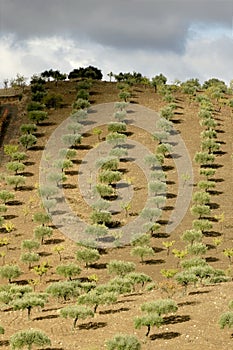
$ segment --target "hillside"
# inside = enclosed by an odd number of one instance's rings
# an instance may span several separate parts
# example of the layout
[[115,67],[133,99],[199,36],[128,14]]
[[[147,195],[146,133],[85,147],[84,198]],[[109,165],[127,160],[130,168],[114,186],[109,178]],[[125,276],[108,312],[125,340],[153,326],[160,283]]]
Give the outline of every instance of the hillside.
[[[133,291],[119,294],[116,301],[107,305],[100,305],[94,317],[78,321],[75,330],[72,330],[72,319],[59,317],[58,311],[65,306],[76,304],[77,295],[66,300],[49,296],[48,302],[41,308],[33,307],[31,319],[27,319],[26,310],[13,310],[11,304],[2,303],[0,313],[0,325],[4,327],[6,333],[0,336],[0,348],[9,350],[9,338],[17,331],[32,328],[40,329],[49,336],[52,345],[43,349],[64,350],[76,349],[89,350],[105,349],[105,340],[112,338],[118,332],[136,335],[142,344],[142,350],[159,349],[200,349],[227,350],[232,348],[232,329],[220,329],[218,322],[220,315],[228,310],[228,304],[233,298],[233,281],[232,258],[222,254],[225,249],[233,249],[233,218],[232,214],[233,200],[233,164],[231,156],[233,152],[233,125],[232,110],[227,102],[232,98],[227,94],[220,100],[210,98],[214,109],[213,114],[216,125],[217,139],[220,149],[215,152],[215,161],[210,168],[215,170],[215,174],[210,178],[215,187],[209,190],[211,213],[205,216],[211,223],[211,229],[204,231],[202,240],[208,250],[200,256],[214,269],[222,269],[228,278],[227,282],[215,283],[207,279],[200,279],[195,283],[189,283],[186,294],[183,287],[173,278],[166,278],[160,271],[174,269],[177,273],[183,270],[177,258],[172,252],[174,248],[180,251],[185,250],[186,242],[180,239],[184,231],[192,229],[192,221],[197,218],[190,213],[191,201],[182,221],[172,232],[166,233],[166,226],[176,205],[179,189],[192,189],[193,193],[198,192],[198,183],[205,178],[200,173],[200,164],[194,161],[195,154],[201,150],[201,142],[200,133],[205,129],[200,125],[198,116],[200,104],[196,99],[206,91],[198,91],[196,96],[185,94],[178,88],[171,92],[177,107],[171,120],[173,127],[185,144],[192,163],[194,182],[189,185],[189,172],[185,168],[180,175],[175,165],[181,155],[175,152],[176,144],[170,154],[166,154],[161,168],[166,176],[166,202],[159,220],[160,226],[159,230],[151,235],[149,245],[154,249],[154,255],[146,257],[142,263],[138,257],[131,255],[132,246],[128,244],[118,247],[111,244],[110,248],[100,249],[100,259],[86,268],[84,264],[77,261],[76,252],[82,249],[76,242],[66,236],[53,222],[48,223],[52,231],[52,237],[46,237],[37,250],[40,260],[28,268],[27,264],[21,261],[21,243],[25,240],[33,239],[33,232],[38,225],[33,219],[33,215],[44,210],[39,196],[41,159],[45,146],[53,133],[70,116],[77,93],[76,88],[77,82],[65,81],[57,84],[53,82],[46,83],[47,91],[62,95],[63,107],[46,109],[48,119],[39,124],[34,134],[37,138],[37,143],[26,151],[27,158],[24,162],[26,167],[19,175],[25,176],[26,182],[17,191],[11,188],[3,175],[0,185],[2,190],[6,189],[14,193],[14,198],[6,203],[7,211],[2,213],[4,223],[13,224],[11,232],[7,232],[7,226],[0,228],[0,265],[18,264],[23,274],[13,279],[14,283],[21,286],[31,285],[37,292],[43,292],[52,283],[67,279],[56,272],[56,267],[61,264],[75,263],[83,269],[77,278],[79,282],[96,281],[97,286],[107,283],[113,276],[108,273],[107,264],[114,259],[132,262],[136,265],[136,271],[148,275],[154,283],[148,290],[146,286],[137,285]],[[72,168],[65,170],[66,180],[62,186],[66,203],[71,207],[72,211],[84,221],[91,223],[90,217],[92,210],[80,190],[78,179],[83,160],[91,151],[95,152],[92,160],[93,165],[97,159],[103,156],[98,149],[108,135],[107,124],[101,125],[100,141],[95,131],[95,112],[100,116],[103,107],[109,117],[109,122],[113,120],[114,103],[119,101],[117,84],[108,82],[92,82],[89,93],[89,101],[91,105],[88,112],[90,123],[88,131],[83,133],[81,145],[77,146]],[[138,84],[130,87],[131,96],[127,108],[127,140],[138,143],[154,153],[159,143],[152,138],[156,125],[154,119],[144,129],[134,122],[134,114],[138,114],[142,120],[152,113],[159,111],[168,104],[161,93],[155,92],[154,88]],[[135,160],[121,161],[119,168],[133,193],[130,202],[129,212],[126,216],[124,210],[114,213],[114,223],[127,224],[136,219],[143,210],[148,192],[148,185],[145,173]],[[28,86],[19,102],[17,97],[7,101],[0,96],[1,105],[6,104],[10,111],[10,119],[2,137],[0,174],[10,174],[6,167],[10,159],[3,151],[4,145],[19,144],[20,126],[29,122],[26,109],[32,95]],[[152,327],[150,335],[146,337],[146,327],[134,329],[134,318],[142,314],[140,307],[142,303],[168,297],[172,298],[178,305],[178,311],[164,316],[164,322],[160,328]],[[32,266],[43,266],[44,262],[48,270],[41,277],[36,274]],[[2,279],[0,283],[1,290],[8,284],[6,279]],[[92,190],[92,174],[90,169],[90,177],[87,182]],[[168,242],[173,242],[170,251],[165,247]],[[144,157],[143,150],[137,157]],[[48,159],[48,174],[51,163]],[[19,151],[25,151],[20,144]],[[60,256],[58,247],[61,247],[61,261]],[[55,217],[63,214],[58,212]],[[191,258],[190,253],[185,259]],[[216,242],[219,238],[219,247]],[[144,111],[140,116],[140,110]]]

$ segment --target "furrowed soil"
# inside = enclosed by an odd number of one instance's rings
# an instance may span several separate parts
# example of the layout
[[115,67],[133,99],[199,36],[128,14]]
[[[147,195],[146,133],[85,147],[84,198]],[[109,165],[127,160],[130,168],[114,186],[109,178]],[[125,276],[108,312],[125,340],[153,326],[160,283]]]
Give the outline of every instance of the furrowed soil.
[[[213,228],[205,234],[203,241],[208,247],[205,259],[214,268],[224,270],[230,278],[228,282],[208,285],[189,285],[186,293],[173,279],[166,279],[161,273],[162,269],[181,269],[178,265],[178,259],[166,249],[163,243],[169,241],[175,241],[172,247],[181,250],[186,248],[180,237],[185,230],[192,228],[193,217],[188,209],[182,221],[174,231],[169,234],[165,232],[165,225],[175,205],[178,187],[178,177],[173,158],[169,156],[165,157],[164,169],[169,194],[161,220],[161,230],[150,239],[155,253],[153,257],[149,257],[142,263],[130,254],[131,245],[103,250],[99,261],[87,268],[83,264],[79,277],[83,280],[95,276],[98,284],[103,284],[111,278],[107,271],[106,265],[113,259],[135,262],[137,272],[142,272],[150,276],[156,285],[150,292],[144,287],[137,286],[134,292],[120,296],[116,302],[110,305],[99,306],[93,319],[78,320],[76,328],[72,330],[72,320],[61,318],[58,312],[62,307],[75,304],[75,300],[59,301],[51,296],[43,308],[33,308],[30,321],[25,311],[15,311],[9,306],[2,304],[0,311],[0,325],[4,327],[6,333],[0,336],[0,349],[10,349],[9,339],[16,331],[34,328],[42,330],[50,337],[52,345],[43,349],[58,350],[101,350],[106,348],[105,341],[111,338],[117,333],[135,334],[142,344],[142,350],[162,349],[171,350],[177,349],[188,350],[230,350],[233,346],[233,338],[232,329],[220,329],[218,322],[220,315],[228,310],[228,302],[233,299],[233,266],[223,252],[227,248],[233,248],[233,218],[232,214],[233,202],[233,162],[231,158],[233,151],[233,120],[231,108],[224,103],[219,111],[219,103],[213,100],[215,110],[214,115],[217,122],[217,140],[221,145],[221,151],[216,154],[216,173],[212,179],[217,184],[211,196],[211,217]],[[14,224],[15,229],[8,234],[4,228],[0,229],[0,239],[9,238],[9,247],[0,247],[0,264],[18,264],[24,273],[12,282],[25,286],[34,280],[36,292],[43,291],[53,282],[63,280],[56,272],[56,266],[62,263],[76,263],[76,252],[80,247],[54,227],[52,236],[39,247],[40,263],[47,262],[49,266],[47,273],[40,279],[33,269],[20,261],[22,240],[33,238],[33,231],[37,224],[32,220],[34,212],[43,211],[38,193],[40,161],[44,147],[52,132],[70,115],[76,94],[75,82],[59,82],[57,88],[53,82],[46,85],[52,91],[62,94],[65,104],[64,108],[47,110],[50,118],[39,126],[36,134],[38,140],[36,146],[27,151],[26,169],[23,174],[26,178],[26,185],[15,192],[15,198],[7,204],[7,212],[3,214],[5,221]],[[79,190],[77,176],[81,161],[86,154],[104,140],[107,134],[107,125],[102,125],[101,141],[91,131],[83,137],[82,146],[78,150],[74,166],[66,173],[67,179],[64,185],[65,198],[74,212],[84,220],[90,222],[91,209],[83,198]],[[178,105],[173,122],[174,126],[184,141],[192,160],[196,152],[200,150],[200,132],[203,130],[199,123],[198,112],[199,106],[197,102],[179,91],[173,93]],[[146,337],[146,326],[139,330],[134,328],[134,317],[142,315],[140,307],[143,302],[172,297],[178,305],[177,312],[164,316],[164,322],[160,328],[152,327],[150,335]],[[144,172],[133,162],[121,162],[120,167],[128,179],[132,179],[134,191],[128,218],[123,210],[114,216],[114,220],[125,224],[136,217],[143,209],[148,188]],[[26,106],[30,98],[29,87],[20,102],[16,100],[9,102],[11,115],[4,137],[2,136],[0,173],[7,173],[6,164],[9,160],[2,150],[5,144],[18,144],[20,124],[27,123]],[[160,94],[154,92],[152,88],[139,85],[132,87],[131,103],[141,105],[157,112],[166,104]],[[119,101],[117,83],[103,82],[94,82],[90,91],[91,109],[99,104]],[[127,137],[144,145],[154,153],[157,144],[149,133],[130,124],[127,128]],[[199,175],[199,166],[193,161],[194,182],[193,191],[197,190],[198,181],[204,178]],[[216,248],[213,241],[215,237],[223,239],[220,245]],[[61,259],[55,250],[56,246],[62,246]],[[224,222],[219,222],[215,217],[224,213]],[[10,189],[2,179],[0,189]],[[6,279],[0,281],[1,286],[8,284]],[[152,134],[155,126],[152,122],[151,129]],[[225,100],[232,98],[226,94]]]

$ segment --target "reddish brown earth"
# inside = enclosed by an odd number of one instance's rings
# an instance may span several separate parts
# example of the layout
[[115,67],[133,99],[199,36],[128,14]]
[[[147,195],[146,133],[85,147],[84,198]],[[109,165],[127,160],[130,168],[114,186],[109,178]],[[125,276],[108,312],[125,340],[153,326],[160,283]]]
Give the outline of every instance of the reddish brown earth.
[[[105,265],[112,259],[136,262],[136,271],[148,274],[156,284],[154,291],[138,290],[134,293],[121,296],[115,304],[101,307],[93,319],[79,320],[75,331],[71,329],[72,320],[58,317],[58,310],[66,305],[74,304],[75,300],[59,303],[51,297],[43,309],[32,309],[32,320],[27,320],[26,311],[14,311],[2,305],[0,313],[0,323],[5,329],[5,334],[0,336],[0,348],[9,349],[9,339],[12,334],[21,329],[38,328],[46,332],[53,344],[46,349],[61,350],[79,349],[86,350],[100,350],[105,348],[104,342],[119,332],[137,335],[142,344],[142,350],[161,349],[171,350],[178,349],[197,349],[230,350],[233,346],[232,330],[221,330],[218,324],[220,314],[226,311],[229,301],[233,299],[233,280],[226,283],[206,286],[189,287],[187,296],[176,284],[172,297],[177,303],[179,307],[176,313],[165,317],[165,323],[159,328],[152,328],[150,337],[145,338],[146,329],[134,330],[133,318],[141,314],[140,306],[143,302],[169,296],[160,288],[166,282],[160,271],[167,268],[176,268],[177,260],[171,253],[168,257],[162,242],[175,240],[174,248],[183,249],[185,245],[180,239],[181,232],[190,228],[193,218],[188,210],[182,222],[169,236],[165,236],[163,225],[159,236],[151,238],[151,245],[155,251],[155,256],[142,264],[135,258],[130,255],[130,246],[107,250],[95,266],[85,270],[84,266],[80,277],[87,277],[94,274],[98,276],[98,284],[106,282],[109,278]],[[15,202],[10,205],[5,216],[5,221],[11,221],[15,226],[15,230],[10,233],[0,232],[0,238],[9,237],[10,241],[8,251],[3,247],[0,251],[6,251],[5,264],[18,263],[24,273],[14,282],[20,284],[28,283],[28,280],[38,277],[19,260],[21,252],[20,245],[22,240],[32,238],[35,225],[31,216],[42,208],[37,190],[39,181],[39,164],[44,146],[51,133],[71,113],[71,104],[75,98],[74,83],[60,83],[57,89],[51,82],[51,88],[62,94],[68,106],[58,110],[49,110],[49,122],[39,127],[37,145],[34,150],[28,150],[27,188],[15,193]],[[223,106],[220,113],[215,116],[218,123],[218,139],[221,143],[221,153],[217,157],[216,162],[219,166],[214,177],[219,193],[210,197],[214,203],[211,215],[213,217],[224,212],[225,218],[224,223],[213,222],[213,231],[224,239],[217,251],[213,245],[214,233],[203,238],[209,248],[205,257],[213,267],[225,270],[232,279],[233,275],[232,267],[223,253],[224,248],[233,248],[233,224],[232,211],[233,203],[232,152],[233,119],[229,106]],[[200,127],[198,117],[198,103],[190,100],[186,95],[176,91],[175,96],[178,102],[179,108],[175,118],[175,126],[180,132],[192,159],[196,151],[200,150]],[[47,261],[51,267],[36,287],[36,291],[43,291],[50,283],[62,279],[54,272],[59,262],[59,256],[53,251],[56,245],[63,245],[62,263],[75,262],[76,243],[64,236],[58,229],[54,229],[53,237],[45,241],[39,250],[41,261]],[[147,184],[141,171],[133,164],[123,164],[127,167],[129,177],[133,177],[138,190],[134,192],[130,219],[142,210],[144,202],[140,200],[147,194]],[[136,86],[133,90],[131,102],[140,104],[157,111],[166,104],[160,95],[154,93],[153,89]],[[18,129],[21,124],[28,121],[24,111],[28,96],[26,95],[21,102],[15,102],[18,112],[12,117],[4,139],[4,144],[16,143],[20,134]],[[93,83],[90,102],[94,105],[118,100],[116,83]],[[84,202],[77,188],[66,190],[66,196],[74,199],[70,201],[73,209],[80,215],[88,220],[90,209]],[[166,173],[170,193],[177,194],[177,175],[172,158],[167,158],[165,163],[168,169]],[[153,151],[157,145],[147,133],[130,126],[131,136]],[[96,145],[97,137],[91,134],[82,141],[92,147]],[[5,172],[5,165],[8,160],[1,151],[1,173]],[[193,163],[195,179],[194,189],[200,178],[197,165]],[[166,207],[175,206],[175,196],[167,200]],[[75,176],[68,176],[67,183],[74,184],[78,181]],[[168,220],[171,210],[163,212],[162,220]],[[81,160],[87,150],[78,152],[78,158]],[[118,220],[124,219],[123,214],[119,214]],[[6,186],[2,182],[1,189]],[[7,281],[1,281],[2,286]],[[105,130],[101,136],[105,137]],[[1,258],[0,264],[4,264]]]

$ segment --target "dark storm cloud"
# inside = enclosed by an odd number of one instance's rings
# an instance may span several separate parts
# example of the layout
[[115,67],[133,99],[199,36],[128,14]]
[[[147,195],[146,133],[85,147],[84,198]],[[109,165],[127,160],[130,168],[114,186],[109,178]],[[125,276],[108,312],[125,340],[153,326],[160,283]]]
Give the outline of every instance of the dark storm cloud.
[[95,42],[100,44],[118,48],[162,50],[179,52],[184,49],[190,25],[194,23],[209,25],[217,25],[230,28],[232,24],[233,4],[232,0],[204,0],[200,1],[186,0],[180,1],[170,0],[0,0],[0,28],[1,34],[14,33],[20,39],[27,39],[31,37],[49,37],[55,35],[69,37],[80,40]]

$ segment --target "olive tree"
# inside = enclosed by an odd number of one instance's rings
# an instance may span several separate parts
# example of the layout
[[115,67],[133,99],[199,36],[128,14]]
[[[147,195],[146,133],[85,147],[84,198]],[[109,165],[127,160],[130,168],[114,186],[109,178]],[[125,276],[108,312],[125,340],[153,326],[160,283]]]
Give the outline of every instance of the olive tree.
[[10,284],[13,278],[14,279],[20,276],[22,272],[21,271],[18,265],[5,265],[0,267],[0,276],[3,278],[9,279],[8,280]]
[[100,259],[100,255],[97,249],[86,248],[84,249],[78,250],[76,253],[76,259],[80,262],[86,263],[85,264],[85,266],[88,267],[93,263],[99,260]]
[[111,260],[107,265],[107,269],[109,274],[115,274],[122,277],[131,272],[135,271],[136,265],[132,262],[126,262],[118,260]]
[[81,268],[77,265],[72,263],[68,264],[66,264],[58,265],[56,268],[56,273],[67,278],[70,280],[74,277],[78,276],[81,272]]
[[33,232],[34,232],[34,235],[35,239],[41,240],[40,241],[42,245],[44,242],[45,237],[51,237],[53,233],[53,232],[52,228],[45,226],[40,225],[36,227]]
[[145,257],[153,256],[154,255],[154,251],[152,247],[144,246],[136,246],[132,248],[130,253],[132,256],[139,257],[141,259],[141,263],[143,263]]
[[21,186],[25,184],[26,181],[26,177],[21,175],[14,175],[12,176],[8,176],[6,179],[6,181],[9,186],[13,186],[14,190],[17,191]]
[[30,320],[31,311],[33,308],[34,307],[44,307],[44,306],[46,302],[47,298],[46,294],[43,295],[34,293],[27,293],[24,297],[16,299],[12,302],[12,306],[14,310],[27,310],[28,319]]
[[38,110],[35,110],[28,112],[28,118],[37,125],[44,121],[44,120],[48,119],[48,115],[47,112]]
[[34,344],[40,347],[42,346],[51,345],[51,341],[47,335],[43,332],[39,330],[31,329],[27,330],[20,331],[14,334],[10,337],[10,343],[11,349],[21,349],[26,346],[28,347],[28,350],[31,350],[33,345]]
[[147,327],[147,331],[146,336],[149,336],[151,329],[151,327],[155,326],[158,328],[162,325],[163,321],[163,318],[156,313],[149,313],[151,314],[146,314],[142,316],[134,318],[134,327],[137,329],[139,329],[144,326]]
[[22,135],[19,139],[19,141],[26,150],[31,148],[31,147],[37,143],[37,139],[36,136],[35,136],[31,134],[24,134],[26,135]]
[[25,165],[22,163],[18,161],[11,161],[13,162],[8,162],[6,165],[6,167],[8,171],[11,171],[16,174],[15,175],[19,173],[19,172],[23,172],[25,169]]
[[107,350],[141,350],[141,345],[138,339],[134,335],[120,334],[116,334],[113,338],[108,340],[104,343],[106,343]]
[[36,253],[32,252],[28,252],[26,253],[22,253],[20,257],[20,260],[24,263],[28,264],[29,271],[31,268],[32,263],[38,262],[40,258],[40,255]]
[[94,308],[94,312],[95,314],[99,305],[108,305],[113,303],[117,301],[117,293],[111,292],[101,292],[101,293],[94,289],[87,293],[79,296],[77,300],[78,305],[79,304],[83,304],[91,306],[95,307]]
[[14,199],[14,193],[11,192],[6,190],[1,190],[0,193],[0,200],[5,204],[9,201],[13,199]]
[[61,317],[65,318],[69,318],[73,319],[73,327],[74,329],[76,325],[78,320],[81,319],[85,319],[89,317],[94,317],[94,315],[93,311],[89,308],[85,306],[79,305],[75,305],[73,306],[67,306],[59,310],[59,313]]

